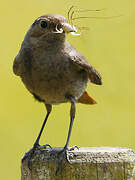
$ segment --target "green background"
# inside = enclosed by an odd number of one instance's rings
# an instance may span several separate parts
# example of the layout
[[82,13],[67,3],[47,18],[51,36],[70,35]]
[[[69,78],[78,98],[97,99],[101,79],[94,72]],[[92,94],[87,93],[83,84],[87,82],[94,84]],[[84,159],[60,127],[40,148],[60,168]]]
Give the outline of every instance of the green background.
[[[58,0],[54,1],[38,0],[5,0],[1,2],[0,11],[0,80],[1,84],[0,89],[1,94],[0,105],[0,179],[12,180],[11,179],[17,180],[20,179],[20,161],[25,152],[31,148],[42,124],[46,111],[44,105],[36,102],[25,88],[19,77],[15,76],[12,71],[13,60],[19,51],[22,40],[29,27],[36,18],[47,13],[54,13],[61,14],[67,17],[67,11],[72,5],[76,5],[81,8],[94,9],[100,9],[107,8],[99,12],[88,12],[76,14],[76,16],[96,16],[100,17],[121,16],[116,18],[102,19],[81,19],[74,22],[76,24],[89,27],[90,31],[82,31],[81,36],[77,36],[68,35],[68,39],[81,53],[85,55],[88,60],[101,74],[103,78],[103,86],[97,86],[89,83],[87,89],[89,93],[99,104],[92,106],[77,104],[77,112],[70,142],[70,146],[76,145],[81,146],[118,146],[129,147],[135,149],[135,85],[134,81],[135,73],[135,2],[134,0],[87,0]],[[42,144],[48,143],[54,146],[64,146],[67,135],[69,123],[69,114],[70,104],[62,104],[54,107],[40,142]]]

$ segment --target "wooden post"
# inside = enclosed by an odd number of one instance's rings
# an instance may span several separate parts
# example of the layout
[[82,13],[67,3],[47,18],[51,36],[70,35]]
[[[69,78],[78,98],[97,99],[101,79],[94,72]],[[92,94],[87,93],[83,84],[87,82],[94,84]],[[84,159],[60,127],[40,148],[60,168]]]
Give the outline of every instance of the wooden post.
[[62,148],[47,149],[42,151],[38,150],[35,152],[31,160],[31,168],[32,170],[30,171],[27,165],[27,158],[23,161],[21,169],[21,180],[135,180],[135,153],[132,149],[115,147],[100,147],[96,148],[82,148],[76,149],[72,151],[68,151],[67,154],[69,161],[69,162],[65,159],[62,164],[62,169],[56,176],[56,169],[58,162],[58,153],[61,149]]

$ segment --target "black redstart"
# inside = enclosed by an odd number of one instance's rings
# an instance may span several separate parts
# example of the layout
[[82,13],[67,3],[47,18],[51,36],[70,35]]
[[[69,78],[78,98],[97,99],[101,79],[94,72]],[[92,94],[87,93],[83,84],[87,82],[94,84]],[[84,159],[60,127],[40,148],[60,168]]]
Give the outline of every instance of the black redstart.
[[40,102],[44,103],[47,110],[47,114],[39,134],[37,138],[31,151],[31,157],[34,152],[35,148],[39,147],[39,140],[49,115],[52,109],[52,105],[69,102],[71,103],[70,116],[70,123],[68,135],[66,143],[63,149],[60,154],[60,162],[63,158],[68,148],[69,141],[72,127],[75,116],[76,104],[77,102],[85,104],[96,104],[95,100],[91,98],[85,90],[88,81],[98,85],[102,84],[100,75],[88,62],[85,57],[81,54],[70,44],[66,40],[66,35],[69,33],[76,33],[77,31],[75,27],[67,22],[66,18],[60,15],[54,14],[47,14],[36,19],[34,23],[30,27],[25,37],[20,50],[14,61],[13,68],[14,73],[18,76],[20,76],[24,84],[30,93]]

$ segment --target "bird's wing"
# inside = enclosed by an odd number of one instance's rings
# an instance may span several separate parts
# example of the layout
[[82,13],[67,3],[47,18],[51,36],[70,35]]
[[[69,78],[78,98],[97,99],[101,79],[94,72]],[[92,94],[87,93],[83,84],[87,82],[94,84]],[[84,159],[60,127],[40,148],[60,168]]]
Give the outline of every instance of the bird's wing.
[[19,57],[19,53],[15,58],[13,64],[13,71],[15,75],[20,76],[21,72],[20,71],[21,59]]
[[89,64],[85,57],[72,47],[71,49],[71,44],[69,49],[69,44],[68,46],[68,51],[70,48],[69,55],[69,57],[70,61],[71,61],[76,65],[85,70],[88,74],[89,80],[93,83],[98,85],[102,85],[101,75],[99,73],[94,67]]
[[18,75],[16,76],[22,76],[20,75],[26,71],[30,71],[31,65],[31,58],[32,60],[31,55],[32,57],[30,48],[22,48],[19,52],[17,56],[15,58],[13,64],[13,70],[14,74]]

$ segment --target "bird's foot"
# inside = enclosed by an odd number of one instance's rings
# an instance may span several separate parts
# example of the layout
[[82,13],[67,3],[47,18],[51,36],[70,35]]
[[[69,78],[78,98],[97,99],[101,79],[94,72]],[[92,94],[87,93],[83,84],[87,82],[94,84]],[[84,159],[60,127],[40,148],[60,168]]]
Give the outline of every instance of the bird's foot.
[[61,172],[62,168],[62,163],[65,158],[68,162],[69,160],[67,153],[68,149],[69,148],[65,147],[59,152],[58,153],[58,164],[56,170],[56,174],[57,176],[58,172]]
[[65,158],[70,164],[70,161],[68,151],[72,151],[77,148],[78,149],[80,148],[78,146],[74,146],[71,148],[64,147],[58,154],[58,164],[56,170],[56,176],[58,172],[62,170],[62,163]]
[[22,159],[22,163],[26,158],[27,160],[27,164],[29,169],[31,170],[31,159],[37,149],[38,150],[42,151],[46,149],[47,149],[47,147],[51,148],[52,150],[52,147],[48,144],[43,145],[41,146],[37,143],[35,143],[32,149],[31,149],[26,153]]
[[30,168],[31,164],[31,159],[33,155],[37,148],[38,150],[40,146],[38,143],[35,143],[32,149],[31,149],[26,153],[22,159],[22,163],[25,159],[27,159],[27,163],[29,164],[27,164],[29,169],[31,170],[31,166]]

